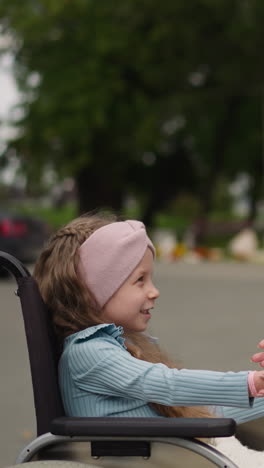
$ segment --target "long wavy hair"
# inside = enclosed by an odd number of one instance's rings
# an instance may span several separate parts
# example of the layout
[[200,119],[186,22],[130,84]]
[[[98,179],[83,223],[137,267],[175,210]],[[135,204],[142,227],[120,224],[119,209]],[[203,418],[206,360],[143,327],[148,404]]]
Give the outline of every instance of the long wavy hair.
[[[103,323],[101,316],[101,310],[93,296],[78,274],[77,269],[79,261],[79,247],[94,231],[110,223],[117,221],[115,216],[102,213],[97,214],[88,214],[79,217],[57,231],[50,239],[37,260],[33,274],[38,284],[42,297],[52,314],[53,322],[58,339],[62,342],[65,337],[88,327]],[[162,350],[145,335],[141,333],[124,331],[127,348],[131,355],[139,359],[155,363],[163,363],[171,368],[180,368]],[[150,403],[157,413],[167,417],[213,417],[205,407],[179,407],[162,405],[157,403]]]

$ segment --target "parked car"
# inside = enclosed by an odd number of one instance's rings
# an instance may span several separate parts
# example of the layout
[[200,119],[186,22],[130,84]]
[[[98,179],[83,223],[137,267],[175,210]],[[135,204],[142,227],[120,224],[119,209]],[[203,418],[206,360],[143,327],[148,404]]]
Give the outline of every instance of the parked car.
[[0,250],[11,254],[24,263],[29,263],[34,262],[44,243],[50,234],[51,230],[48,224],[41,220],[31,216],[22,215],[18,215],[0,211]]

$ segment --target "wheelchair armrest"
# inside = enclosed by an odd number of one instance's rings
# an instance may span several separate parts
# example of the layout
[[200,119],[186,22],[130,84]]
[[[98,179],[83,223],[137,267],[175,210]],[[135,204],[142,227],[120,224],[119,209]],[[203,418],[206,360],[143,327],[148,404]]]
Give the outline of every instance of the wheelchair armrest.
[[167,437],[196,438],[227,437],[233,435],[236,429],[236,424],[234,420],[229,418],[122,418],[104,417],[100,418],[78,417],[61,417],[53,420],[51,424],[51,434],[75,437],[73,436],[114,437]]

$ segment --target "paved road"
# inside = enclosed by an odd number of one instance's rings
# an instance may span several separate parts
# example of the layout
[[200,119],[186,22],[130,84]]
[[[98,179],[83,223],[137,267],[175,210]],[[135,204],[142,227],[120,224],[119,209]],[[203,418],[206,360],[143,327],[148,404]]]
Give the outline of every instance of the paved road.
[[[162,293],[153,314],[151,329],[153,335],[159,336],[161,342],[174,357],[180,359],[187,367],[221,370],[241,370],[255,367],[249,362],[250,355],[255,351],[257,342],[264,337],[264,266],[240,264],[199,264],[195,265],[179,264],[159,264],[156,270],[156,283]],[[33,437],[35,430],[33,403],[28,361],[20,310],[18,300],[14,294],[15,285],[12,280],[0,280],[0,288],[2,323],[0,331],[0,370],[1,374],[0,395],[1,421],[0,456],[0,468],[11,465],[20,449]]]

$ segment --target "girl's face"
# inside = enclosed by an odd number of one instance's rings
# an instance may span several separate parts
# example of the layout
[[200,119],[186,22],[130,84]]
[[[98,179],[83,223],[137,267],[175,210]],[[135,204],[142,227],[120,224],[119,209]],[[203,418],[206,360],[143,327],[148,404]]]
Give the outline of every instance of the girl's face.
[[159,292],[155,287],[152,281],[153,265],[153,255],[150,249],[148,247],[141,261],[132,273],[128,278],[108,301],[103,308],[103,313],[102,318],[107,323],[114,323],[118,326],[122,326],[126,330],[140,332],[145,330],[151,317],[150,310],[154,308],[155,301],[159,296]]

